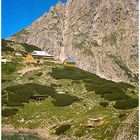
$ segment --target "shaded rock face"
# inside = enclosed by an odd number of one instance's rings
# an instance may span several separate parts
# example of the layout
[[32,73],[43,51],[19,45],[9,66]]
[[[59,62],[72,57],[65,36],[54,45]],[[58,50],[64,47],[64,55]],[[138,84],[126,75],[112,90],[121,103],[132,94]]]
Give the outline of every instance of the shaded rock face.
[[50,11],[46,13],[41,17],[34,22],[28,27],[8,38],[10,40],[18,42],[24,42],[38,46],[42,49],[47,51],[55,56],[56,59],[60,59],[62,61],[67,57],[75,57],[78,61],[78,67],[80,68],[96,74],[107,79],[113,80],[118,82],[121,81],[131,83],[136,83],[138,78],[138,0],[126,0],[128,1],[120,0],[68,0],[66,4],[59,2],[55,7],[51,7]]

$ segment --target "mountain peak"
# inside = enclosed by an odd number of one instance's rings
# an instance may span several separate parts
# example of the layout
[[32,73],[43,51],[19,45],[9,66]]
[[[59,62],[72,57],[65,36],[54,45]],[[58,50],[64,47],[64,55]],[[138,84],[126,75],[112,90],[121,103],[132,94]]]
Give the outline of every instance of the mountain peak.
[[121,0],[117,1],[105,0],[84,0],[80,1],[74,0],[68,0],[66,4],[59,1],[57,5],[51,8],[50,12],[44,15],[37,20],[30,26],[24,29],[23,31],[8,38],[10,40],[15,40],[13,41],[24,43],[24,42],[38,46],[42,49],[48,51],[52,54],[58,59],[62,60],[69,56],[80,60],[78,66],[83,69],[99,75],[104,78],[112,80],[119,82],[120,81],[131,83],[135,83],[137,81],[138,71],[138,5],[136,0],[131,0],[125,1]]

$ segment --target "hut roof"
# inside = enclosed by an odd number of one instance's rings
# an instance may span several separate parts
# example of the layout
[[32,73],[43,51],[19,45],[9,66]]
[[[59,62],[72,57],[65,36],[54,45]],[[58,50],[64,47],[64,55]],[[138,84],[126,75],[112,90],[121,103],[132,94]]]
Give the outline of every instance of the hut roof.
[[70,58],[66,58],[65,61],[71,63],[75,63],[76,61],[72,58],[68,57]]
[[35,51],[35,49],[32,53],[32,55],[45,56],[53,57],[53,56],[49,54],[45,51]]

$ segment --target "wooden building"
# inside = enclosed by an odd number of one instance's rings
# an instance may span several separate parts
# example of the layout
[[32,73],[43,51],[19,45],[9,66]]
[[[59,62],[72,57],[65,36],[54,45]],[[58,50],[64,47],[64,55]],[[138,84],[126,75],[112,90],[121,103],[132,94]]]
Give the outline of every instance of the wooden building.
[[70,67],[76,67],[77,63],[73,58],[68,58],[64,60],[64,65]]
[[27,59],[25,60],[29,62],[34,61],[34,59],[32,55],[33,54],[27,54],[27,55],[25,59]]
[[98,125],[103,119],[104,118],[89,118],[87,122],[87,125],[85,126],[89,127],[93,127]]
[[26,58],[26,62],[40,63],[44,63],[43,62],[48,60],[49,59],[53,59],[53,55],[48,54],[46,51],[33,51],[33,52],[27,55]]

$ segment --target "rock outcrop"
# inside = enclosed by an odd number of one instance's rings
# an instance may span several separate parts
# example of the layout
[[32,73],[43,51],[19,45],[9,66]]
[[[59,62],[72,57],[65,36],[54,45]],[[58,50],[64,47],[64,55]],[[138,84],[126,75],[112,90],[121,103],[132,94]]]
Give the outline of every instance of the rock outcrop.
[[26,28],[12,36],[8,37],[8,40],[12,40],[17,42],[24,43],[32,44],[38,46],[42,49],[47,51],[55,56],[55,58],[63,61],[67,57],[75,57],[78,61],[78,67],[96,74],[104,78],[112,80],[119,82],[121,81],[131,83],[136,83],[138,79],[138,0],[126,0],[128,1],[120,0],[68,0],[66,4],[59,2],[56,6],[52,7],[48,13],[46,13]]
[[138,138],[138,130],[137,132],[138,124],[139,124],[138,121],[139,120],[138,117],[138,108],[136,108],[127,118],[124,122],[123,121],[119,128],[118,129],[115,136],[114,136],[113,140],[137,140]]

